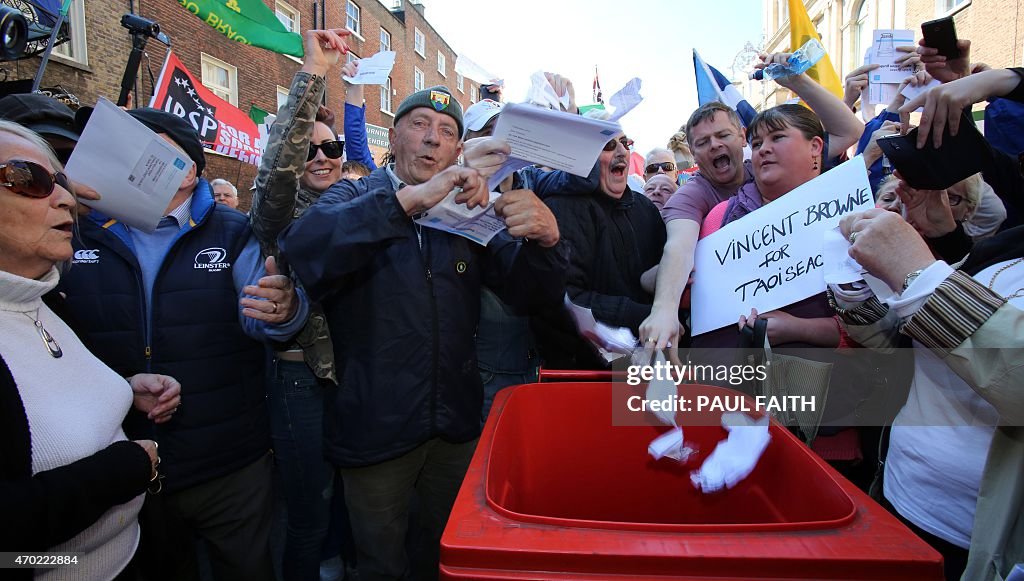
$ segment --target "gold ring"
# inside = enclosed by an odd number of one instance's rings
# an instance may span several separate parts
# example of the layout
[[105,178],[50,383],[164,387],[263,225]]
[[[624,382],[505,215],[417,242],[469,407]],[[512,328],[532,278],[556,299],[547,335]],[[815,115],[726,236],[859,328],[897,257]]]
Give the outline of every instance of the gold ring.
[[273,306],[272,314],[276,314],[278,312],[279,304],[275,301],[271,301],[271,302]]
[[849,236],[849,241],[852,246],[854,244],[858,233],[856,232],[852,232]]

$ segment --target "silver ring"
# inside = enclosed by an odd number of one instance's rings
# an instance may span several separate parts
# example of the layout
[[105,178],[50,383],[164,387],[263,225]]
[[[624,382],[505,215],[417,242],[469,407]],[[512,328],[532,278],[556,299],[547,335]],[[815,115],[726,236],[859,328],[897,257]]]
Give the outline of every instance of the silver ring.
[[849,236],[849,242],[852,246],[854,244],[858,233],[856,232],[851,232]]
[[648,343],[652,343],[657,341],[653,338],[653,337],[649,337],[647,340]]

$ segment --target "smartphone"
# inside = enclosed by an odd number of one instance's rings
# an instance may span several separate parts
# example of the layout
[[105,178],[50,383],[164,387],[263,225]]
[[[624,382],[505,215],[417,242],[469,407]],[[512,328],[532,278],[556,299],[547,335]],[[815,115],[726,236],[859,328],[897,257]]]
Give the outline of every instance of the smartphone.
[[946,17],[926,22],[921,25],[923,36],[927,46],[938,50],[938,54],[944,56],[948,59],[955,59],[960,57],[960,51],[957,45],[957,38],[954,23],[952,16]]
[[931,190],[945,189],[988,167],[991,156],[991,150],[975,126],[967,109],[962,117],[957,136],[950,136],[948,125],[944,131],[942,147],[935,150],[931,136],[922,149],[916,147],[918,131],[917,127],[905,135],[892,135],[879,138],[877,144],[907,184],[916,189]]
[[479,89],[480,95],[480,100],[489,99],[496,101],[500,101],[501,97],[500,90],[501,92],[500,85],[498,91],[491,92],[488,88],[495,85],[489,83],[481,84]]

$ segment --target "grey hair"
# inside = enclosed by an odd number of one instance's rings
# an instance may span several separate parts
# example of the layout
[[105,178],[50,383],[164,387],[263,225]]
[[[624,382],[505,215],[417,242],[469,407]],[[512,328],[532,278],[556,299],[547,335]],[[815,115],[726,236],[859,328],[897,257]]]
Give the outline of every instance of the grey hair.
[[237,197],[238,193],[236,186],[227,180],[222,178],[216,178],[210,182],[211,189],[216,186],[221,185],[226,185],[230,187],[234,196]]
[[0,132],[7,133],[15,136],[29,142],[46,155],[50,163],[55,171],[62,172],[64,168],[53,149],[47,141],[37,133],[32,130],[14,122],[0,119]]
[[970,219],[976,211],[983,194],[983,190],[986,185],[983,180],[981,173],[977,173],[951,186],[947,189],[947,193],[951,193],[961,195],[969,208],[965,216],[965,220]]
[[660,147],[656,147],[651,150],[646,154],[645,159],[645,164],[649,158],[652,156],[659,153],[663,153],[668,155],[674,159],[674,154],[670,149]]
[[[55,172],[63,172],[64,168],[50,144],[36,132],[15,122],[0,119],[0,133],[6,133],[27,141],[46,156]],[[71,267],[71,258],[54,264],[61,276]],[[79,236],[77,208],[72,208],[71,213],[74,221],[73,228],[75,238]],[[77,198],[72,190],[72,196]]]

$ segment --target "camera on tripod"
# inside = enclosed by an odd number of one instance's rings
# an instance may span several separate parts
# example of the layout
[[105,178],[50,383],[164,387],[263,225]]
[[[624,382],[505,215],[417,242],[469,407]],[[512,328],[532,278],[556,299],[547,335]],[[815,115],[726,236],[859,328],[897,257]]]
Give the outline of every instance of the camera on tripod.
[[137,34],[152,38],[166,45],[170,44],[168,37],[161,32],[160,25],[153,21],[133,13],[127,13],[122,16],[121,25],[125,28],[129,30],[131,34]]
[[20,10],[9,6],[0,5],[0,61],[16,60],[24,56],[28,39],[28,25],[25,17]]

